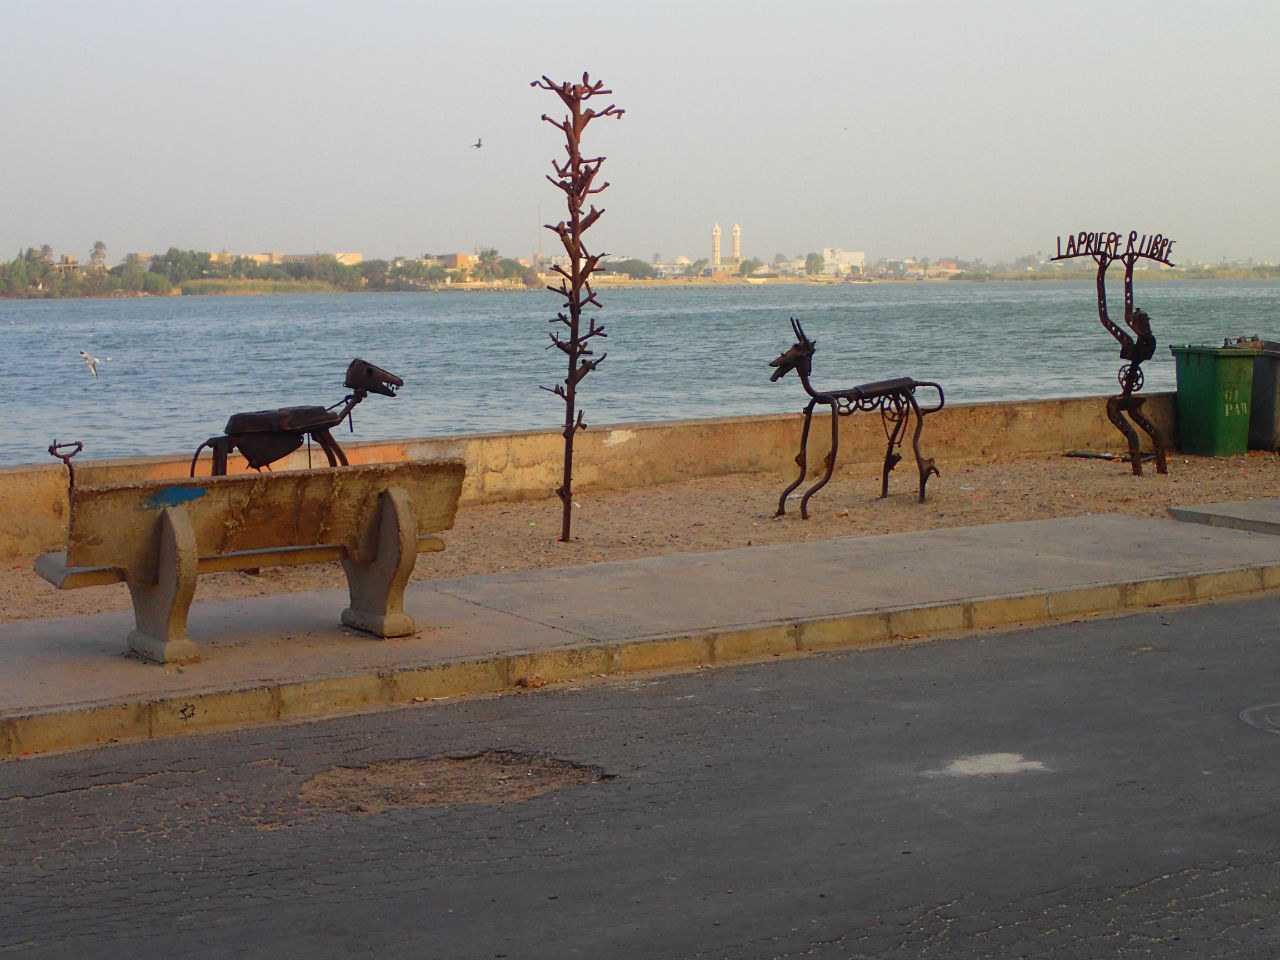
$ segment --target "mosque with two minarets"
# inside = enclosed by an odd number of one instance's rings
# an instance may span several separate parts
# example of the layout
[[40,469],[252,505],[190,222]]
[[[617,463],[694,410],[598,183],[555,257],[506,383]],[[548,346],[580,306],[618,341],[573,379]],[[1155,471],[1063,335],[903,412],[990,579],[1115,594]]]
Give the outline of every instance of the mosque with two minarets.
[[721,247],[721,238],[722,232],[719,223],[714,223],[712,230],[712,255],[709,267],[713,275],[717,273],[737,273],[741,263],[741,228],[736,222],[731,231],[732,254],[728,260],[722,260]]

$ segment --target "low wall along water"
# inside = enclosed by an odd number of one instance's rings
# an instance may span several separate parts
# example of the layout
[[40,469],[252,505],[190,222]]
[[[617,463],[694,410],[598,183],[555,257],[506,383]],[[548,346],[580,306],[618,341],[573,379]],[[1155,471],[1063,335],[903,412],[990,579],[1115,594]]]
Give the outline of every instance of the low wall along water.
[[[595,426],[575,437],[574,494],[597,489],[625,489],[700,477],[745,473],[773,473],[791,479],[803,416],[791,414]],[[922,453],[937,460],[945,484],[947,463],[999,456],[1063,453],[1068,451],[1127,452],[1123,437],[1105,417],[1105,396],[1018,402],[999,402],[953,405],[926,417],[921,442]],[[352,464],[460,457],[468,466],[460,503],[464,504],[552,497],[561,479],[564,440],[559,430],[453,436],[343,445]],[[29,560],[39,553],[64,549],[68,508],[66,468],[53,461],[47,466],[0,468],[0,558]],[[187,478],[191,461],[187,456],[75,461],[76,484]],[[881,464],[886,438],[878,414],[856,414],[841,421],[838,464]],[[1145,410],[1173,446],[1175,393],[1152,393]],[[810,470],[820,472],[831,432],[826,416],[816,417],[810,436]],[[278,469],[304,469],[309,466],[306,446],[277,464]],[[228,472],[247,472],[245,461],[233,457]],[[310,461],[324,463],[323,451],[314,446]],[[197,472],[208,475],[207,458]]]

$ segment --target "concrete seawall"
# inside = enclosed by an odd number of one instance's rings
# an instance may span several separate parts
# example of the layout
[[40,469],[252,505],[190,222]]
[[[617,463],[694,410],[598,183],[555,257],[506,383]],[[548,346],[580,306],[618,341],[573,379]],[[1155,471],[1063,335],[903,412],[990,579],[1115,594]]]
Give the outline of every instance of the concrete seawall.
[[[575,438],[574,491],[631,488],[703,476],[793,471],[801,424],[799,412],[776,415],[594,426]],[[921,444],[923,455],[935,458],[945,476],[946,463],[985,458],[1071,451],[1124,452],[1124,439],[1105,417],[1105,396],[1045,400],[950,405],[926,418]],[[448,457],[464,458],[468,468],[461,499],[462,504],[548,497],[560,483],[564,440],[558,430],[467,435],[344,444],[351,464]],[[14,561],[64,547],[68,504],[66,469],[52,461],[47,465],[0,468],[0,558]],[[187,455],[114,460],[76,460],[77,484],[187,477],[191,458]],[[885,439],[879,415],[858,413],[841,421],[839,463],[878,465],[883,458]],[[1175,437],[1175,393],[1149,394],[1146,411],[1172,445]],[[810,441],[810,469],[820,469],[831,430],[825,416],[814,424]],[[277,465],[278,469],[306,469],[309,458],[305,447]],[[229,472],[245,472],[244,461],[233,458]],[[317,446],[311,451],[311,463],[325,459]],[[914,469],[909,460],[898,469]]]

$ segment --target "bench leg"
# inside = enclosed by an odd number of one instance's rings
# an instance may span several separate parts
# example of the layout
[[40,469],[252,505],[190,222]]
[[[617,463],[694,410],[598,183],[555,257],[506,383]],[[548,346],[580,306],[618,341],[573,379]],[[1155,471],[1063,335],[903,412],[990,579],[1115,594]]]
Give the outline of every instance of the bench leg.
[[197,579],[197,556],[194,536],[189,517],[181,508],[170,507],[163,510],[158,523],[159,546],[156,583],[128,583],[133,602],[136,629],[128,635],[129,649],[143,659],[161,663],[180,663],[200,659],[199,647],[187,636],[187,618]]
[[415,621],[403,611],[404,592],[417,557],[417,529],[411,499],[403,489],[393,487],[381,493],[375,559],[368,563],[358,563],[346,557],[342,562],[349,583],[350,606],[342,612],[342,624],[383,637],[407,636],[417,631]]

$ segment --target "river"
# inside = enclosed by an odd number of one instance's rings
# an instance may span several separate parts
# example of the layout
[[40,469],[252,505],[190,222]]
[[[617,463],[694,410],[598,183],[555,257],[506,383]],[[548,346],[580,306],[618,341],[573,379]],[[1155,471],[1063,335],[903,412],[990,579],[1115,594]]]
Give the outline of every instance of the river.
[[[6,388],[0,435],[0,465],[51,462],[46,448],[55,440],[84,442],[83,459],[190,453],[238,411],[339,402],[346,365],[357,355],[402,377],[406,384],[395,398],[372,396],[355,410],[353,440],[372,440],[528,429],[559,429],[563,403],[548,391],[565,377],[560,351],[546,348],[560,299],[548,291],[138,298],[0,302],[0,355]],[[1078,282],[954,282],[601,289],[596,316],[609,336],[597,342],[609,357],[578,386],[588,425],[801,411],[807,398],[793,375],[771,384],[767,363],[794,342],[788,318],[797,317],[816,344],[813,385],[829,390],[902,375],[942,383],[948,403],[1108,394],[1117,391],[1118,346],[1098,322],[1094,285]],[[1194,281],[1149,279],[1135,278],[1135,302],[1149,313],[1160,347],[1145,367],[1147,392],[1175,389],[1175,367],[1169,344],[1209,343],[1247,334],[1280,341],[1280,281]],[[100,358],[97,380],[77,354],[82,349]],[[1118,277],[1110,315],[1123,314]]]

